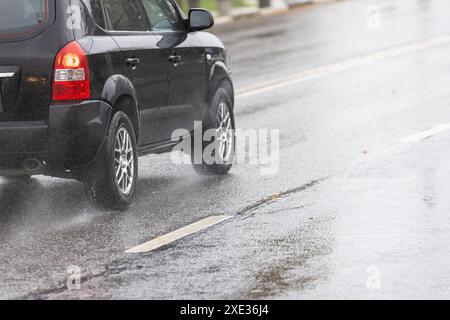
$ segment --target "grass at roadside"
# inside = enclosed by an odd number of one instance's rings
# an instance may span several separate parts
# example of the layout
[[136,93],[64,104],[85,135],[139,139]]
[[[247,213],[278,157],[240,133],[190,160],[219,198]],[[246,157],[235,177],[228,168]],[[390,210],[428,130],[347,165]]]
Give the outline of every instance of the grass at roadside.
[[[201,0],[200,3],[200,7],[203,8],[207,9],[211,11],[217,11],[217,0]],[[246,6],[245,0],[232,0],[231,3],[232,7],[237,8]],[[187,0],[181,0],[183,1],[178,0],[178,1],[181,5],[184,11],[187,12],[188,10]]]

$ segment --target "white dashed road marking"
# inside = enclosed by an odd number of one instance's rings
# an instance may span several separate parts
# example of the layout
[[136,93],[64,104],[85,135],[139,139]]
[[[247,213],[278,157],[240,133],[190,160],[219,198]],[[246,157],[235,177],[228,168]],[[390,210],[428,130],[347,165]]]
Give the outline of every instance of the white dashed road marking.
[[218,224],[231,218],[233,216],[226,216],[223,215],[219,216],[211,216],[172,232],[154,239],[148,242],[142,244],[124,252],[129,253],[145,253],[150,252],[174,242],[181,239],[193,234],[201,231]]
[[419,142],[426,139],[436,135],[447,131],[450,130],[450,123],[444,123],[430,129],[410,136],[406,138],[401,140],[402,142],[407,143],[412,143]]

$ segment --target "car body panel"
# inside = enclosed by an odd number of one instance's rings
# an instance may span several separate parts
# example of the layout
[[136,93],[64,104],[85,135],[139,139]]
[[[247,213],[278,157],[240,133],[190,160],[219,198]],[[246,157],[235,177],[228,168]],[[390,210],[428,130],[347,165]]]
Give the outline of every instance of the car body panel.
[[107,135],[112,113],[112,107],[103,101],[90,100],[76,104],[64,105],[54,105],[50,107],[48,138],[50,148],[47,159],[49,166],[55,171],[70,170],[77,169],[88,166],[96,156],[101,146]]
[[[133,34],[132,33],[114,33],[112,36],[120,48],[120,52],[115,53],[115,58],[121,66],[123,74],[129,79],[136,91],[139,107],[140,118],[142,119],[140,144],[147,144],[160,141],[166,139],[166,125],[161,115],[160,109],[168,106],[168,98],[167,61],[166,57],[162,51],[158,49],[157,44],[158,40],[153,34],[145,32],[138,34]],[[139,59],[139,64],[135,66],[127,64],[127,59]]]

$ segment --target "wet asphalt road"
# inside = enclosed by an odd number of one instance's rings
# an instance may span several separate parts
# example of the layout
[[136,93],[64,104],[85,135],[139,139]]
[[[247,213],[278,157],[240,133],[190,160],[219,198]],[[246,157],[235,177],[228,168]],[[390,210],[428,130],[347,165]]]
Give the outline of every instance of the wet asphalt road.
[[[433,40],[450,34],[448,15],[450,3],[444,0],[391,1],[346,1],[296,10],[288,14],[253,19],[216,27],[214,32],[220,35],[232,53],[237,92],[245,92],[246,88],[308,71],[316,75],[310,79],[275,88],[266,85],[256,94],[238,97],[236,111],[239,128],[280,129],[280,171],[275,175],[261,175],[261,168],[253,165],[237,165],[229,176],[221,178],[199,178],[189,166],[171,164],[170,155],[150,156],[141,160],[139,189],[135,202],[127,212],[109,212],[98,209],[86,200],[81,185],[73,181],[36,177],[30,182],[0,179],[0,298],[128,298],[149,299],[226,298],[450,298],[450,245],[448,239],[450,224],[450,169],[450,132],[445,125],[425,135],[414,135],[450,122],[450,42],[430,45]],[[139,255],[125,254],[125,250],[209,216],[222,214],[234,216],[230,220],[153,252]],[[80,266],[83,277],[80,290],[66,290],[67,268],[73,265]],[[376,3],[381,9],[380,30],[366,27],[368,5]],[[345,70],[321,73],[315,68],[343,61],[351,61]],[[385,53],[414,43],[414,48],[393,56]],[[357,64],[355,58],[367,57],[366,63]]]

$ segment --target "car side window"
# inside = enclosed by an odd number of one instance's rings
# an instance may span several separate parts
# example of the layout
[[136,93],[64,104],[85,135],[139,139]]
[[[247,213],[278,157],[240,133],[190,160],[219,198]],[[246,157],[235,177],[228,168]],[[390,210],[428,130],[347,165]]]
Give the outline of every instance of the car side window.
[[109,18],[111,24],[112,30],[119,31],[149,31],[149,26],[145,14],[142,10],[141,6],[138,0],[104,0],[105,9]]
[[93,18],[97,25],[98,25],[104,29],[106,29],[105,17],[104,16],[102,7],[101,0],[90,0],[92,1],[85,3],[88,4],[89,4],[91,8]]
[[156,31],[179,31],[184,30],[185,27],[183,22],[179,15],[178,11],[170,0],[142,0],[143,5],[147,13],[151,26],[151,30]]

